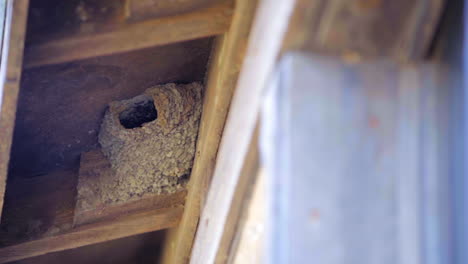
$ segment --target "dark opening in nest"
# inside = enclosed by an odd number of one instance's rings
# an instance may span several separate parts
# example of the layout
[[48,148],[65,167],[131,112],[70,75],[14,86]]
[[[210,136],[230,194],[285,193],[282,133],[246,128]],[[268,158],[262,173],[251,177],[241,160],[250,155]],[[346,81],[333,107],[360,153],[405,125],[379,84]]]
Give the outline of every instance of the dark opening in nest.
[[119,119],[121,124],[127,129],[131,129],[139,127],[142,127],[143,124],[156,120],[158,116],[158,113],[154,105],[154,101],[150,100],[142,101],[134,104],[130,107],[119,114]]

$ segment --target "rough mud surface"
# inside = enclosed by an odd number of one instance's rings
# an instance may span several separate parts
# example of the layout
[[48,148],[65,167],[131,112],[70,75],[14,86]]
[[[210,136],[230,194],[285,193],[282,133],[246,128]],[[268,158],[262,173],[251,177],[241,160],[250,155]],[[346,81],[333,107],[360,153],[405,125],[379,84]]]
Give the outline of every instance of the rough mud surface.
[[102,152],[107,158],[112,169],[112,173],[105,173],[89,178],[79,178],[78,201],[81,210],[87,210],[96,209],[96,205],[112,205],[138,199],[149,194],[173,193],[184,188],[192,167],[195,153],[195,146],[202,106],[202,87],[198,82],[185,85],[167,84],[154,87],[147,90],[141,95],[128,100],[111,102],[102,122],[99,138]]

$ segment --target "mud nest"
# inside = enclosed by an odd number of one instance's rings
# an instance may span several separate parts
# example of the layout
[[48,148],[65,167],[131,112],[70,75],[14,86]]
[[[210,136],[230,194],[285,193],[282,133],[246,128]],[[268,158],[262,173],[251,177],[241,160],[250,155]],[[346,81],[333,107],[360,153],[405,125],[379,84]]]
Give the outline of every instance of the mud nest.
[[[196,142],[202,105],[202,86],[198,83],[179,85],[173,83],[156,86],[146,90],[143,94],[127,100],[111,102],[104,116],[99,135],[101,150],[108,160],[112,169],[112,175],[107,174],[98,179],[86,183],[80,182],[78,194],[85,209],[91,209],[92,204],[114,204],[134,200],[149,194],[173,193],[183,188],[190,174],[194,159]],[[84,197],[91,192],[95,193],[92,197]]]

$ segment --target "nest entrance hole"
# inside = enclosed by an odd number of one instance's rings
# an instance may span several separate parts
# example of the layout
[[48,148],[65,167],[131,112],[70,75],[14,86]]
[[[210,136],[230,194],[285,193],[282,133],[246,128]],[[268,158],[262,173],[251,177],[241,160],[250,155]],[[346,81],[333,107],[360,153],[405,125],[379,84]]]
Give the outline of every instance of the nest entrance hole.
[[143,124],[151,122],[157,119],[158,113],[153,100],[145,100],[133,104],[128,108],[123,111],[119,114],[119,120],[122,126],[127,129],[131,129],[139,127],[142,127]]

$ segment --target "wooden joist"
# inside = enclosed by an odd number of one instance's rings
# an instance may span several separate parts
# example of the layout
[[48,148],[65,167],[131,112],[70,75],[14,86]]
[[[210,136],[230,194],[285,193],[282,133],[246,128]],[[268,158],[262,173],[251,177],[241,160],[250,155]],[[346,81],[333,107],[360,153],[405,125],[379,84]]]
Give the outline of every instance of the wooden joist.
[[[76,206],[77,172],[72,170],[62,170],[56,172],[31,178],[21,179],[9,182],[9,188],[5,202],[5,209],[0,228],[0,263],[3,263],[93,244],[134,235],[175,227],[179,222],[183,214],[186,191],[171,194],[151,195],[131,202],[85,211],[81,210]],[[85,153],[84,161],[88,163],[80,173],[84,173],[88,170],[99,168],[103,158],[102,155],[96,155],[97,151]]]
[[24,67],[29,68],[39,66],[66,62],[94,57],[114,54],[139,49],[148,48],[154,46],[163,45],[222,34],[227,31],[230,25],[233,8],[232,1],[223,1],[189,13],[165,17],[156,18],[140,22],[131,23],[127,22],[108,31],[99,32],[91,34],[71,34],[68,36],[51,37],[36,43],[28,43],[25,50],[25,58]]
[[131,215],[132,216],[118,218],[103,222],[82,226],[65,233],[3,248],[0,248],[0,263],[5,263],[18,260],[50,253],[98,243],[129,236],[163,229],[173,227],[177,225],[184,209],[181,205],[177,207],[167,208],[147,211]]

